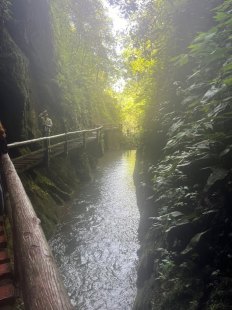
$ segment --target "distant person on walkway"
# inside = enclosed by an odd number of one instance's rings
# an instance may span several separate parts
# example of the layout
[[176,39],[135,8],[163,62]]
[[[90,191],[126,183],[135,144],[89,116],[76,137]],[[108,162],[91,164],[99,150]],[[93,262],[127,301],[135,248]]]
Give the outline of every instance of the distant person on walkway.
[[50,136],[51,132],[51,129],[53,125],[52,121],[49,117],[46,109],[44,112],[43,110],[43,112],[39,114],[39,116],[42,122],[43,130],[43,135],[46,136]]
[[[6,136],[5,130],[1,122],[0,123],[0,156],[2,156],[4,154],[8,153],[7,147]],[[1,216],[4,212],[4,202],[3,189],[2,185],[1,172],[0,174],[0,214]]]

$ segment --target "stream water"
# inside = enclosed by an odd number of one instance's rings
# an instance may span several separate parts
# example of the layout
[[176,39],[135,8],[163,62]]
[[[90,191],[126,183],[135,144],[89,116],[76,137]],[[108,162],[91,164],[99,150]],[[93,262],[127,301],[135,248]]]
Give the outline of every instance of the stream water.
[[90,310],[128,310],[132,308],[136,292],[136,275],[137,251],[139,246],[137,238],[137,232],[139,220],[139,214],[136,202],[135,190],[132,177],[135,160],[135,151],[108,153],[100,161],[95,174],[95,180],[82,186],[78,198],[73,201],[72,205],[57,230],[50,243],[64,279],[65,284],[75,309]]

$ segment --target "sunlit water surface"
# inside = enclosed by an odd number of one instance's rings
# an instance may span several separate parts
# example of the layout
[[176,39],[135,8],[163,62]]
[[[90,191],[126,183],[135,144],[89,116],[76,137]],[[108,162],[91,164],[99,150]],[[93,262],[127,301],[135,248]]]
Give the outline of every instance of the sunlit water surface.
[[77,200],[74,200],[72,207],[59,227],[55,235],[50,241],[55,256],[57,260],[72,302],[76,309],[93,310],[101,309],[108,310],[131,310],[136,292],[136,269],[138,244],[137,233],[139,218],[139,214],[136,202],[135,190],[132,177],[135,159],[135,150],[124,153],[107,153],[100,162],[96,172],[94,181],[83,186]]

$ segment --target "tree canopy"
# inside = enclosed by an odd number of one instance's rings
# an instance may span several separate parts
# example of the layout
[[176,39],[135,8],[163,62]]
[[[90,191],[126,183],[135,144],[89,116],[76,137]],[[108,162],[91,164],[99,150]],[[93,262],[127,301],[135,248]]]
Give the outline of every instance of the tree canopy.
[[115,122],[117,119],[117,109],[116,102],[110,91],[110,82],[114,74],[113,58],[114,54],[114,46],[110,26],[110,21],[105,12],[104,7],[101,1],[82,0],[78,1],[67,0],[63,1],[52,1],[52,14],[54,22],[54,29],[56,50],[58,62],[58,72],[57,76],[58,82],[63,91],[63,108],[70,125],[79,127],[101,123]]
[[[124,92],[123,112],[128,115],[137,108],[140,112],[136,117],[140,124],[139,129],[141,134],[139,179],[150,195],[141,207],[141,226],[146,231],[141,231],[142,246],[140,256],[138,285],[139,289],[135,309],[221,309],[229,305],[230,301],[223,299],[224,290],[219,293],[218,288],[230,289],[223,279],[231,268],[230,262],[225,259],[230,251],[229,236],[225,231],[230,230],[230,224],[225,224],[225,218],[230,218],[229,204],[230,198],[232,127],[231,117],[232,79],[231,52],[232,44],[231,18],[232,0],[185,0],[181,1],[157,0],[145,1],[111,1],[118,4],[131,23],[130,34],[125,46],[124,57],[127,83]],[[210,271],[220,269],[220,276],[215,284],[206,271],[207,267]],[[219,212],[213,218],[215,225],[206,220],[206,214],[215,212]],[[209,238],[208,232],[216,241],[213,245]],[[223,233],[221,245],[217,237]],[[185,230],[190,233],[185,237],[181,235]],[[209,250],[206,255],[203,246]],[[198,282],[195,290],[196,277]],[[138,187],[142,190],[139,182]]]

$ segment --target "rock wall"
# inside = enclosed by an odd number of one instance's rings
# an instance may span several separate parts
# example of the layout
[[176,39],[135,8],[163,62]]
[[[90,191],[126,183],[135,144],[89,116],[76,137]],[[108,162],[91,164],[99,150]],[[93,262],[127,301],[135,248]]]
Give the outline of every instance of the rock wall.
[[[3,0],[0,5],[0,20],[1,24],[0,31],[0,94],[1,100],[0,119],[6,128],[8,143],[38,137],[42,135],[39,124],[38,114],[46,108],[53,121],[53,132],[59,133],[64,131],[61,97],[61,92],[56,81],[56,62],[54,48],[52,22],[50,14],[50,3],[46,0],[13,0],[9,1]],[[96,162],[96,157],[91,149],[72,151],[67,158],[61,156],[52,160],[49,170],[41,166],[19,175],[36,212],[42,223],[43,228],[47,236],[51,234],[61,215],[66,209],[73,192],[78,190],[79,183],[90,179]]]
[[0,30],[1,41],[0,48],[0,80],[1,86],[0,90],[1,102],[0,118],[7,130],[8,142],[34,137],[40,135],[38,129],[38,115],[45,107],[50,113],[55,121],[55,126],[61,126],[59,119],[61,108],[59,104],[59,90],[54,78],[56,73],[56,66],[55,66],[49,4],[47,0],[36,1],[20,0],[12,0],[9,6],[10,16],[6,21],[2,21],[2,27]]

